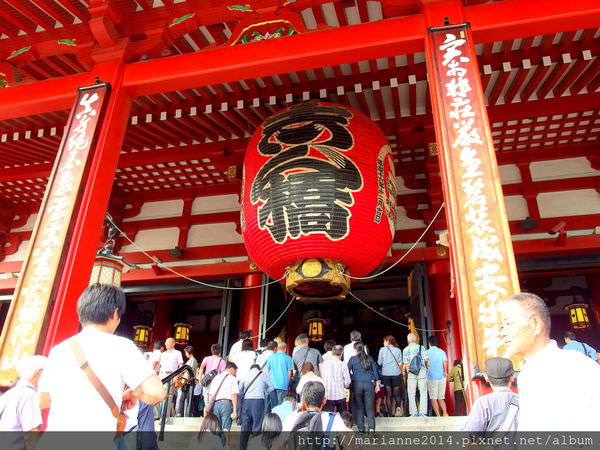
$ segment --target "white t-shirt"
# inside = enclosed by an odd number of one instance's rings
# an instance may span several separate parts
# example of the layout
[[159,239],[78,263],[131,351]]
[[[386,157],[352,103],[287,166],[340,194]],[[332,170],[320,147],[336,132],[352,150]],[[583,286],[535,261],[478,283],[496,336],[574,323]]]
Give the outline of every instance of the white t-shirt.
[[155,362],[159,363],[159,364],[156,365],[155,372],[158,374],[160,371],[160,362],[161,357],[162,353],[160,349],[156,349],[149,355],[148,360],[152,366],[154,362]]
[[[54,347],[49,353],[47,365],[41,377],[37,392],[46,392],[50,394],[51,404],[47,427],[47,431],[116,431],[116,421],[107,405],[88,379],[83,370],[79,367],[68,340]],[[90,366],[109,392],[118,406],[122,405],[122,395],[126,385],[135,390],[146,379],[155,374],[150,364],[131,340],[85,327],[76,337]]]
[[600,431],[600,366],[595,361],[579,352],[559,349],[555,341],[551,341],[541,350],[524,360],[518,379],[520,408],[518,422],[518,431]]
[[181,364],[183,364],[183,358],[182,353],[178,350],[175,349],[171,350],[167,350],[162,353],[160,357],[160,374],[169,374],[173,372],[178,369]]
[[[355,356],[356,354],[354,347],[355,342],[350,342],[352,343],[347,344],[344,346],[343,355],[343,361],[347,364],[352,356]],[[368,349],[366,345],[364,347],[365,353],[369,354]]]
[[125,430],[126,432],[131,430],[138,425],[138,418],[139,410],[140,406],[139,401],[136,401],[133,407],[130,409],[126,411],[126,415],[128,416],[126,421]]
[[240,352],[241,353],[243,340],[239,340],[233,344],[230,350],[229,355],[230,358],[234,355]]
[[[282,432],[290,432],[293,428],[300,415],[304,412],[300,411],[294,411],[289,414],[285,419],[282,425]],[[353,431],[346,427],[339,413],[335,413],[335,417],[332,426],[331,431],[338,432],[342,432]],[[321,414],[321,417],[323,430],[326,430],[329,420],[329,414],[325,412]]]
[[257,355],[253,350],[251,351],[241,351],[237,353],[231,357],[231,361],[235,363],[237,367],[236,377],[238,381],[244,380],[249,372],[251,367],[255,362]]
[[304,385],[309,382],[318,382],[324,385],[323,380],[321,377],[314,375],[310,376],[307,374],[303,374],[305,375],[302,375],[298,383],[296,390],[297,394],[301,395]]

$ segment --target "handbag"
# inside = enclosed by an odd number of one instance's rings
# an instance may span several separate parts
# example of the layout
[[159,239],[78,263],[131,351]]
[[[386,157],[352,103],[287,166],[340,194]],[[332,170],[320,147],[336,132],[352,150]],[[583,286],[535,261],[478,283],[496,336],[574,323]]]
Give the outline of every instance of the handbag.
[[224,361],[221,357],[220,360],[218,364],[216,369],[214,369],[207,373],[203,376],[200,382],[201,386],[206,387],[208,387],[214,378],[220,373],[218,370],[219,366],[221,365],[221,361],[225,362]]
[[70,340],[70,345],[78,365],[83,371],[92,385],[104,401],[110,410],[112,415],[117,419],[116,429],[116,433],[113,439],[116,440],[120,438],[124,431],[128,417],[124,412],[121,407],[117,406],[113,398],[105,386],[92,369],[84,355],[81,347],[74,336]]

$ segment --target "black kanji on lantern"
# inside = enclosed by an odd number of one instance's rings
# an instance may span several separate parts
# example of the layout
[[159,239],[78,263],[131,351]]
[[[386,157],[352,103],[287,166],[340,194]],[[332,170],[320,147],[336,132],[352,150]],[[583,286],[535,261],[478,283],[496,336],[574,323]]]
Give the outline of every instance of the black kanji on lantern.
[[262,203],[258,208],[258,223],[260,228],[268,231],[276,242],[283,243],[288,237],[293,239],[303,235],[321,233],[336,241],[348,235],[350,208],[355,202],[352,193],[361,189],[363,185],[362,175],[356,165],[339,150],[345,151],[354,147],[354,138],[347,128],[353,113],[343,108],[308,102],[291,108],[270,118],[265,122],[258,148],[260,154],[272,156],[261,168],[253,182],[251,190],[251,200],[253,204]]

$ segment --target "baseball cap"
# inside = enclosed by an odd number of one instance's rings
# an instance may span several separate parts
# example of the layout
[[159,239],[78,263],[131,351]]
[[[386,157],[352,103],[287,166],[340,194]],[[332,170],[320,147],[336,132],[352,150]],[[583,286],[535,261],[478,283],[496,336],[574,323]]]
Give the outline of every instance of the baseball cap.
[[514,374],[514,369],[512,361],[506,358],[498,357],[493,358],[485,360],[485,372],[489,378],[496,379],[502,379],[507,378]]

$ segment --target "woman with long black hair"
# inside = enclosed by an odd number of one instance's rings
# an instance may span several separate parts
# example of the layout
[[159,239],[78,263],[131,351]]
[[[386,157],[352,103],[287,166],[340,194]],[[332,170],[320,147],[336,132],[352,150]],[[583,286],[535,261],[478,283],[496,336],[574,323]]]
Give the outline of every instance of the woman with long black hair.
[[352,412],[360,432],[365,432],[364,421],[364,416],[367,415],[368,428],[369,432],[374,431],[375,427],[374,399],[375,393],[380,390],[379,379],[374,360],[365,353],[364,345],[360,341],[354,344],[356,355],[350,358],[348,362],[348,367],[352,383],[352,391],[355,411]]
[[196,449],[219,450],[223,450],[227,448],[224,444],[223,437],[218,434],[219,419],[215,414],[207,413],[202,420],[197,436],[190,441],[188,448],[189,450]]

